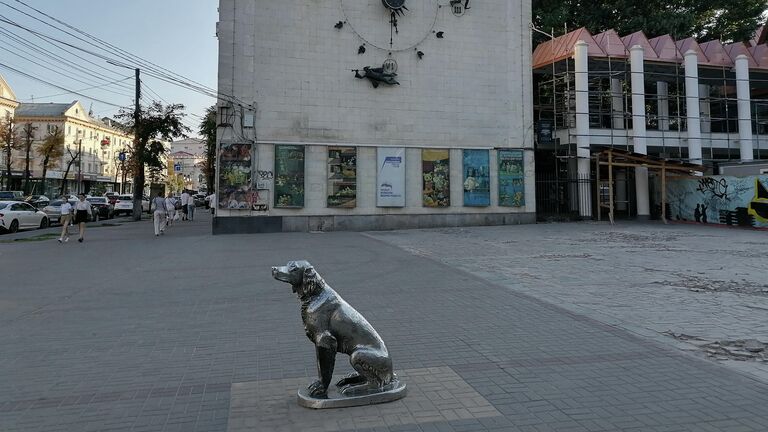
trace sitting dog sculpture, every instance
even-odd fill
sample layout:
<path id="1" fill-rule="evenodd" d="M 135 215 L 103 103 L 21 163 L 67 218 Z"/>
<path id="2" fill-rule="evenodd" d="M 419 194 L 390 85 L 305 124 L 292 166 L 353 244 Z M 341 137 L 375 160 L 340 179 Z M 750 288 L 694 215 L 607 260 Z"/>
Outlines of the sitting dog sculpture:
<path id="1" fill-rule="evenodd" d="M 321 277 L 308 261 L 290 261 L 286 266 L 272 267 L 272 276 L 279 281 L 289 283 L 301 302 L 301 314 L 307 337 L 315 344 L 319 378 L 308 387 L 309 395 L 316 398 L 325 398 L 332 378 L 337 352 L 344 353 L 350 356 L 350 363 L 356 372 L 349 375 L 335 384 L 343 396 L 353 396 L 388 390 L 395 379 L 391 359 L 383 340 L 365 318 L 337 294 Z"/>

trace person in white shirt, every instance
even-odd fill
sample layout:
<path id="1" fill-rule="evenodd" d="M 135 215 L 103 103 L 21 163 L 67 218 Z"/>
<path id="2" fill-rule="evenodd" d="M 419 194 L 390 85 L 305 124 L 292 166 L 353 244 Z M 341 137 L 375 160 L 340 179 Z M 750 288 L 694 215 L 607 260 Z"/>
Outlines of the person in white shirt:
<path id="1" fill-rule="evenodd" d="M 176 214 L 175 204 L 176 202 L 171 193 L 169 192 L 165 201 L 166 215 L 166 226 L 170 227 L 171 226 Z"/>
<path id="2" fill-rule="evenodd" d="M 185 190 L 184 190 L 180 197 L 181 199 L 182 210 L 182 214 L 181 218 L 182 220 L 186 220 L 188 219 L 189 207 L 189 201 L 190 197 L 189 193 Z"/>
<path id="3" fill-rule="evenodd" d="M 160 236 L 158 235 L 164 234 L 164 230 L 166 225 L 166 220 L 167 216 L 166 214 L 165 199 L 162 194 L 158 194 L 153 200 L 151 204 L 151 208 L 154 208 L 153 217 L 154 226 L 154 230 L 155 236 Z"/>
<path id="4" fill-rule="evenodd" d="M 65 242 L 69 242 L 69 238 L 68 225 L 70 224 L 73 210 L 73 206 L 68 202 L 68 198 L 66 196 L 62 196 L 61 199 L 63 203 L 60 208 L 60 222 L 62 226 L 61 236 L 58 240 L 59 243 Z"/>
<path id="5" fill-rule="evenodd" d="M 85 194 L 81 193 L 78 196 L 78 200 L 75 205 L 75 224 L 78 224 L 79 228 L 79 235 L 78 242 L 82 243 L 84 240 L 85 226 L 90 216 L 91 212 L 91 205 L 86 199 Z"/>
<path id="6" fill-rule="evenodd" d="M 196 209 L 195 206 L 194 198 L 190 195 L 188 202 L 188 209 L 187 220 L 191 222 L 194 218 L 194 214 Z"/>
<path id="7" fill-rule="evenodd" d="M 206 197 L 206 201 L 208 201 L 211 212 L 211 214 L 215 214 L 216 202 L 216 196 L 215 192 Z"/>

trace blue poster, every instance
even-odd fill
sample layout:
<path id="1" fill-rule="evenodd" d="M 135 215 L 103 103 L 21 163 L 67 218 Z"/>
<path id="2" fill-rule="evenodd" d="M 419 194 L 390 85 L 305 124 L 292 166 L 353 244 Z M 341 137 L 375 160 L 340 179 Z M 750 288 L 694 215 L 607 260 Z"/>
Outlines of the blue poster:
<path id="1" fill-rule="evenodd" d="M 502 149 L 498 151 L 498 170 L 499 206 L 517 207 L 521 207 L 525 205 L 524 171 L 524 158 L 522 150 Z"/>
<path id="2" fill-rule="evenodd" d="M 463 150 L 463 182 L 464 206 L 490 206 L 490 175 L 489 150 Z"/>

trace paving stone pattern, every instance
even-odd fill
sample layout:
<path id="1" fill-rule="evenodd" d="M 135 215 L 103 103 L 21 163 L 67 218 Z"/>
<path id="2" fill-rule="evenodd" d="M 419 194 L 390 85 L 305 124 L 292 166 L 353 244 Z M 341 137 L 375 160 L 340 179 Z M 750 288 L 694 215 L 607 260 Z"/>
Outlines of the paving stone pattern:
<path id="1" fill-rule="evenodd" d="M 341 414 L 351 419 L 364 412 L 370 424 L 339 424 L 339 429 L 372 432 L 421 431 L 768 431 L 768 386 L 759 380 L 564 308 L 462 270 L 357 233 L 285 234 L 210 237 L 205 221 L 173 227 L 165 237 L 154 238 L 149 221 L 89 231 L 85 243 L 60 245 L 53 241 L 0 244 L 0 262 L 7 265 L 0 294 L 0 431 L 227 431 L 234 383 L 282 382 L 285 392 L 283 404 L 294 404 L 295 394 L 288 387 L 309 382 L 316 374 L 313 349 L 301 327 L 298 301 L 288 286 L 272 279 L 268 267 L 301 257 L 310 260 L 331 286 L 368 318 L 386 341 L 398 371 L 438 370 L 445 377 L 455 376 L 501 415 L 415 420 L 418 412 L 430 417 L 435 409 L 418 396 L 400 401 L 408 423 L 396 424 L 367 407 L 344 409 Z M 340 414 L 292 408 L 291 417 L 259 417 L 251 430 L 270 431 L 290 426 L 303 431 L 319 430 L 318 417 L 332 421 Z M 564 239 L 565 230 L 546 234 L 546 227 L 507 227 L 492 234 L 495 239 L 521 237 L 531 229 L 540 237 Z M 346 356 L 337 357 L 336 374 L 351 372 Z M 418 231 L 392 234 L 428 242 Z M 471 246 L 463 251 L 467 257 L 476 252 Z M 577 239 L 582 228 L 572 225 Z M 457 233 L 439 233 L 449 239 Z M 521 247 L 535 248 L 530 240 Z"/>

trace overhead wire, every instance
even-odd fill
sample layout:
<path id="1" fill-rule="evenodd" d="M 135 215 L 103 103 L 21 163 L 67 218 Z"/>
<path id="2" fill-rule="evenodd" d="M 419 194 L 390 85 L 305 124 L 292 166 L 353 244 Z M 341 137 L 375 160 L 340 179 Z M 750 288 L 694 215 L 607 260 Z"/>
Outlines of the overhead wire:
<path id="1" fill-rule="evenodd" d="M 121 80 L 113 81 L 109 83 L 101 85 L 98 85 L 77 90 L 74 92 L 80 92 L 84 91 L 103 87 L 109 85 L 115 84 L 121 81 L 123 81 L 134 78 L 129 76 Z M 61 96 L 73 93 L 68 91 L 69 92 L 60 93 L 49 95 L 35 97 L 35 99 L 45 99 L 53 97 Z"/>
<path id="2" fill-rule="evenodd" d="M 226 99 L 224 100 L 234 103 L 243 107 L 252 107 L 252 105 L 247 103 L 232 95 L 227 94 L 193 80 L 178 73 L 169 70 L 137 55 L 131 53 L 90 34 L 42 11 L 29 5 L 25 2 L 20 0 L 14 0 L 18 3 L 57 23 L 62 25 L 96 42 L 88 41 L 56 26 L 36 18 L 35 19 L 42 22 L 51 27 L 65 33 L 105 52 L 110 53 L 130 62 L 134 62 L 139 65 L 143 66 L 146 71 L 159 78 L 161 76 L 174 83 L 213 97 Z M 8 3 L 2 1 L 3 5 Z"/>

